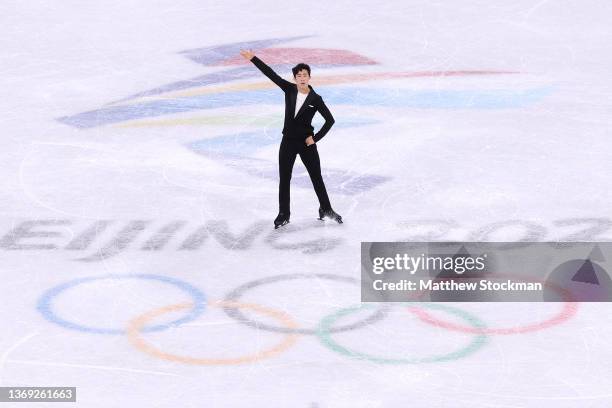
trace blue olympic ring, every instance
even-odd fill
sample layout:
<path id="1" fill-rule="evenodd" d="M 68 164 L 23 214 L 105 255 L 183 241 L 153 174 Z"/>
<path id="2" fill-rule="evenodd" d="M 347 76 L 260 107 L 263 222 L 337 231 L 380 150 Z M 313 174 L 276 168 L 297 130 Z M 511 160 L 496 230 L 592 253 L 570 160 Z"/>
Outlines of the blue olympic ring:
<path id="1" fill-rule="evenodd" d="M 173 278 L 158 275 L 148 274 L 140 274 L 122 275 L 111 274 L 103 276 L 82 278 L 73 280 L 50 289 L 43 294 L 39 300 L 37 306 L 37 310 L 49 321 L 69 329 L 85 332 L 103 334 L 124 334 L 127 332 L 121 329 L 101 328 L 84 326 L 64 319 L 56 314 L 52 309 L 52 301 L 65 290 L 87 282 L 106 279 L 115 279 L 119 280 L 128 279 L 138 279 L 153 280 L 171 284 L 188 293 L 193 299 L 193 308 L 186 316 L 167 323 L 144 328 L 141 330 L 146 332 L 159 331 L 183 324 L 194 320 L 203 313 L 206 303 L 206 298 L 203 292 L 191 285 L 183 281 Z"/>

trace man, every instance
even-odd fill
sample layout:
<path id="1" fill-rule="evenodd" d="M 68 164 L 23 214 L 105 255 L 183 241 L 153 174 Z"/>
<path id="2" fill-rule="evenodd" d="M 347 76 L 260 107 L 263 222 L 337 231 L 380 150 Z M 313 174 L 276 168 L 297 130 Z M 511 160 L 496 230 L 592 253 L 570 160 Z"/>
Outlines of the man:
<path id="1" fill-rule="evenodd" d="M 240 54 L 246 59 L 250 61 L 265 75 L 283 90 L 285 94 L 285 111 L 283 135 L 279 150 L 279 213 L 274 222 L 275 229 L 288 223 L 290 218 L 290 182 L 293 166 L 298 153 L 308 172 L 319 201 L 319 219 L 330 218 L 341 224 L 343 218 L 332 209 L 322 177 L 319 156 L 316 143 L 323 138 L 335 122 L 334 118 L 322 99 L 308 83 L 310 79 L 310 68 L 307 64 L 301 63 L 295 66 L 292 70 L 296 84 L 282 78 L 249 50 L 241 50 Z M 326 121 L 317 133 L 313 133 L 314 129 L 311 123 L 313 117 L 318 110 Z"/>

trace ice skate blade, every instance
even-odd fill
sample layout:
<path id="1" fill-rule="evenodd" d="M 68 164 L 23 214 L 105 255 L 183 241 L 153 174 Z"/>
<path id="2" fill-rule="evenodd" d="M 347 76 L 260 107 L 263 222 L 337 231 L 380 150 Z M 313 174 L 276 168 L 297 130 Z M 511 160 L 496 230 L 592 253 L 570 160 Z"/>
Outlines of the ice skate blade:
<path id="1" fill-rule="evenodd" d="M 341 219 L 337 219 L 329 218 L 330 221 L 335 221 L 339 224 L 342 224 L 343 222 L 343 220 Z M 325 218 L 317 218 L 318 220 L 325 221 Z"/>
<path id="2" fill-rule="evenodd" d="M 282 223 L 274 226 L 276 227 L 273 228 L 278 229 L 280 227 L 285 225 L 289 223 L 289 221 L 285 221 Z"/>

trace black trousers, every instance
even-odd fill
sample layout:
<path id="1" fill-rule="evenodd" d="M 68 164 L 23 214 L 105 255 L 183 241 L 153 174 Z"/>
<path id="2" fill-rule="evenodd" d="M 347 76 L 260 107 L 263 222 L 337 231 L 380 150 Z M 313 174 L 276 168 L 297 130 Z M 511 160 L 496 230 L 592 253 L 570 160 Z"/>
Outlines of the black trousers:
<path id="1" fill-rule="evenodd" d="M 321 171 L 320 160 L 316 143 L 309 146 L 306 145 L 303 139 L 295 139 L 287 137 L 283 137 L 279 149 L 279 174 L 280 178 L 279 187 L 279 212 L 290 214 L 290 183 L 293 167 L 298 153 L 309 175 L 319 201 L 320 207 L 324 210 L 331 209 L 330 201 L 322 178 Z"/>

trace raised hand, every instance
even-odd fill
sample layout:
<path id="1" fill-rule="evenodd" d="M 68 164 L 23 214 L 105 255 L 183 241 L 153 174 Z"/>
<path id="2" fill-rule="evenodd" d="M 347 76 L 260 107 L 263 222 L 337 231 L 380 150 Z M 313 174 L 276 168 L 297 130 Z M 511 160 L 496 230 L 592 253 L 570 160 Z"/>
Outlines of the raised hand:
<path id="1" fill-rule="evenodd" d="M 249 49 L 250 50 L 241 50 L 240 53 L 245 59 L 250 60 L 254 57 L 254 53 Z"/>

